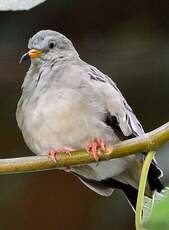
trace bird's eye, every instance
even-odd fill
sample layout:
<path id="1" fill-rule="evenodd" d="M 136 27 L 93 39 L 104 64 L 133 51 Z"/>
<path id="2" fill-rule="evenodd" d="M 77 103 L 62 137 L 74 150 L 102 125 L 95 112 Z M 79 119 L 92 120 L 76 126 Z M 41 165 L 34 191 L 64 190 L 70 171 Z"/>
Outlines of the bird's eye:
<path id="1" fill-rule="evenodd" d="M 49 44 L 49 48 L 52 49 L 55 47 L 55 43 L 54 42 L 50 42 Z"/>

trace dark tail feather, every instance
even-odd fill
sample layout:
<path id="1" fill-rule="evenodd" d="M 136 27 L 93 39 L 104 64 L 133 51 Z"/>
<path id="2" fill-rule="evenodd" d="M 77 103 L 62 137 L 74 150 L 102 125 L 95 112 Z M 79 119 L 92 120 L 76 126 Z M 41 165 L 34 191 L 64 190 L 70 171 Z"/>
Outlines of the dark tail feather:
<path id="1" fill-rule="evenodd" d="M 136 207 L 137 197 L 137 193 L 138 193 L 137 189 L 133 187 L 130 185 L 123 183 L 112 178 L 100 181 L 92 180 L 93 179 L 88 179 L 84 177 L 83 176 L 76 173 L 72 173 L 75 175 L 79 177 L 82 181 L 91 186 L 97 190 L 104 189 L 106 190 L 107 188 L 118 189 L 122 190 L 126 196 L 128 200 L 133 208 L 134 210 Z"/>
<path id="2" fill-rule="evenodd" d="M 130 185 L 125 185 L 122 189 L 122 190 L 126 196 L 129 202 L 135 211 L 136 207 L 137 199 L 138 190 L 133 187 Z"/>
<path id="3" fill-rule="evenodd" d="M 160 170 L 154 162 L 152 162 L 149 169 L 148 176 L 148 182 L 149 186 L 152 191 L 157 190 L 157 192 L 161 192 L 162 189 L 164 189 L 164 187 L 159 178 L 160 177 L 161 177 L 162 172 Z"/>
<path id="4" fill-rule="evenodd" d="M 81 175 L 80 175 L 76 173 L 72 173 L 75 175 L 81 178 L 81 180 L 88 184 L 96 189 L 105 189 L 110 188 L 115 189 L 119 189 L 123 191 L 127 198 L 134 210 L 135 209 L 136 209 L 137 198 L 138 190 L 132 186 L 128 184 L 123 183 L 112 178 L 100 181 L 92 180 L 86 178 Z M 159 178 L 162 174 L 161 170 L 158 167 L 154 161 L 153 161 L 150 166 L 150 168 L 148 174 L 148 183 L 151 190 L 152 191 L 156 190 L 157 192 L 161 192 L 162 189 L 164 189 L 164 187 Z"/>
<path id="5" fill-rule="evenodd" d="M 151 190 L 151 191 L 155 191 L 155 190 L 160 193 L 164 188 L 164 186 L 161 182 L 159 178 L 162 176 L 162 172 L 158 167 L 154 161 L 153 161 L 150 166 L 148 174 L 148 183 Z M 121 188 L 125 194 L 127 198 L 133 207 L 135 210 L 136 208 L 137 198 L 138 190 L 130 185 L 128 185 L 121 183 Z"/>
<path id="6" fill-rule="evenodd" d="M 119 181 L 117 181 L 111 178 L 112 179 L 109 179 L 103 182 L 107 185 L 107 186 L 118 189 L 122 190 L 126 196 L 129 202 L 135 211 L 136 207 L 137 199 L 138 190 L 132 186 L 128 184 L 123 183 Z"/>

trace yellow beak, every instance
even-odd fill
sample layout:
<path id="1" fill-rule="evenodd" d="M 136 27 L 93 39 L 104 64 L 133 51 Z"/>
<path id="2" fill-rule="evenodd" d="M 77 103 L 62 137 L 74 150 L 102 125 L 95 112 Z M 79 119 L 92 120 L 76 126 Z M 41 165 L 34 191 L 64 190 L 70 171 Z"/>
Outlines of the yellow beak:
<path id="1" fill-rule="evenodd" d="M 32 50 L 29 50 L 28 54 L 30 58 L 35 58 L 39 56 L 42 52 L 41 50 L 34 49 L 30 49 Z"/>
<path id="2" fill-rule="evenodd" d="M 42 52 L 41 50 L 36 49 L 32 49 L 30 50 L 26 53 L 23 55 L 22 56 L 20 60 L 20 64 L 22 61 L 25 61 L 29 59 L 39 57 Z"/>

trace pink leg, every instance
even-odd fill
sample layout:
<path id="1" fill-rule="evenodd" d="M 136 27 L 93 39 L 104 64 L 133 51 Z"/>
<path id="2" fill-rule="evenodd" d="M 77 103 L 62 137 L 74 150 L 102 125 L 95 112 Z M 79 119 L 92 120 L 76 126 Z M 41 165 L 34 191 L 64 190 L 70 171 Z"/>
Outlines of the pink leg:
<path id="1" fill-rule="evenodd" d="M 86 150 L 86 151 L 90 153 L 94 158 L 97 162 L 98 161 L 101 153 L 101 151 L 105 151 L 105 145 L 103 141 L 101 140 L 94 140 L 94 141 L 88 144 L 87 143 Z"/>
<path id="2" fill-rule="evenodd" d="M 103 140 L 97 140 L 98 146 L 102 151 L 105 151 L 105 144 Z"/>
<path id="3" fill-rule="evenodd" d="M 56 164 L 57 160 L 56 158 L 57 152 L 57 151 L 53 149 L 51 149 L 48 153 L 48 157 L 54 161 Z"/>

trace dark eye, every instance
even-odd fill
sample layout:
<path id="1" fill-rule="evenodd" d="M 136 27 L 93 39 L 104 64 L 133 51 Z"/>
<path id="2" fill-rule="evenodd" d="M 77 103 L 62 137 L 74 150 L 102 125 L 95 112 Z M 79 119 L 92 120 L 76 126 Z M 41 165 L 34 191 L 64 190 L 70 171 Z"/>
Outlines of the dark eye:
<path id="1" fill-rule="evenodd" d="M 55 43 L 54 42 L 50 42 L 49 44 L 49 48 L 52 49 L 55 47 Z"/>

